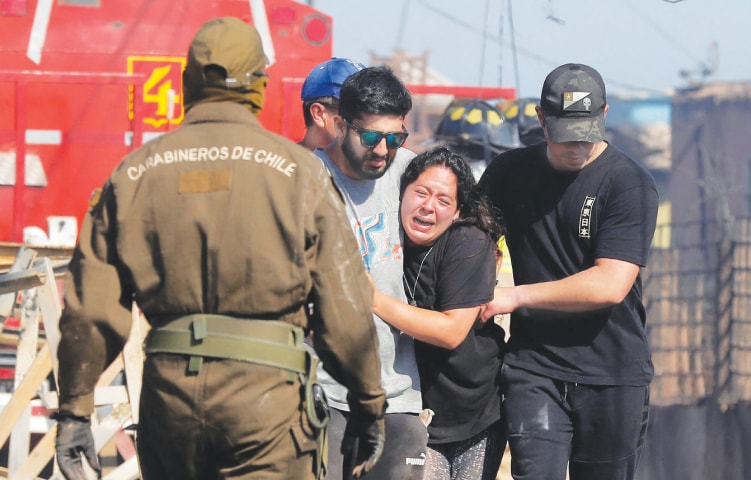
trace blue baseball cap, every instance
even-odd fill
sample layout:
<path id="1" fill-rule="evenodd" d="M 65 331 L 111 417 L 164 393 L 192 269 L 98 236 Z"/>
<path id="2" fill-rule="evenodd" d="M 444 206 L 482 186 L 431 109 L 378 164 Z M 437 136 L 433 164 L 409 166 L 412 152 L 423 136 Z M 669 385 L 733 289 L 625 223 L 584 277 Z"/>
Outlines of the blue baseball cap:
<path id="1" fill-rule="evenodd" d="M 304 100 L 323 97 L 332 97 L 339 99 L 341 87 L 344 81 L 352 74 L 365 68 L 363 64 L 349 59 L 334 57 L 327 61 L 320 64 L 313 68 L 306 78 L 303 84 L 301 94 L 301 99 Z"/>

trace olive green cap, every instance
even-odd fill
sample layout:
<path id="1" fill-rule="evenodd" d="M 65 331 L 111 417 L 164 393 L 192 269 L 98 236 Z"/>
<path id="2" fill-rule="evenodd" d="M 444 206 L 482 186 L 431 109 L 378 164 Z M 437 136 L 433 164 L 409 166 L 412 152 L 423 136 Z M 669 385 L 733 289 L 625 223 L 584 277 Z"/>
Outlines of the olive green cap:
<path id="1" fill-rule="evenodd" d="M 258 31 L 251 25 L 235 17 L 223 17 L 208 21 L 199 29 L 189 47 L 186 71 L 188 81 L 204 81 L 204 69 L 208 66 L 213 65 L 223 68 L 227 73 L 226 88 L 239 88 L 248 87 L 258 75 L 262 74 L 268 63 Z"/>

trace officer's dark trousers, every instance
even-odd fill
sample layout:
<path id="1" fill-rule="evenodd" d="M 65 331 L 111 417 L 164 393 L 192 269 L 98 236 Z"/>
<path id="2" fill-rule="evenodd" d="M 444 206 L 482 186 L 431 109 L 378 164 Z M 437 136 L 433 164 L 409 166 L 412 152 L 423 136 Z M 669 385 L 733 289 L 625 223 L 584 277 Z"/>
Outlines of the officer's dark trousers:
<path id="1" fill-rule="evenodd" d="M 515 480 L 565 480 L 568 463 L 570 480 L 633 480 L 642 449 L 648 421 L 649 387 L 583 385 L 546 378 L 505 364 L 502 368 L 502 387 L 504 391 L 503 412 L 507 423 L 512 475 Z"/>
<path id="2" fill-rule="evenodd" d="M 198 374 L 187 373 L 187 357 L 168 354 L 148 355 L 144 369 L 137 442 L 143 480 L 199 480 L 220 479 L 309 480 L 313 478 L 312 465 L 315 443 L 301 408 L 300 382 L 289 383 L 287 372 L 277 368 L 224 359 L 205 360 Z"/>

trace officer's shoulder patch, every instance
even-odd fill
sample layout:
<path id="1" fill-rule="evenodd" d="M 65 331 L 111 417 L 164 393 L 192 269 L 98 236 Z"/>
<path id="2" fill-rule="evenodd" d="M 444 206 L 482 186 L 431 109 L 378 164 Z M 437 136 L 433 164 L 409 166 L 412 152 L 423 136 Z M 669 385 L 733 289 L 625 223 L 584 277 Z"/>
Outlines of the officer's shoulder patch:
<path id="1" fill-rule="evenodd" d="M 102 189 L 101 188 L 97 188 L 92 191 L 92 192 L 89 198 L 89 210 L 95 208 L 98 204 L 101 198 L 102 193 Z"/>

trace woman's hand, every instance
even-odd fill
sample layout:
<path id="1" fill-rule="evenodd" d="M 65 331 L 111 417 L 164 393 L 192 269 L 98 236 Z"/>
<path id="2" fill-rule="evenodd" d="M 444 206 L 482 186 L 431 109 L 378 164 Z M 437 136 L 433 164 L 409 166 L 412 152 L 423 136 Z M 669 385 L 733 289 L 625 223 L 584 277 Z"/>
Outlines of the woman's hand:
<path id="1" fill-rule="evenodd" d="M 480 325 L 484 325 L 490 318 L 494 317 L 494 315 L 485 316 L 485 311 L 489 309 L 489 304 L 485 304 L 481 305 L 480 308 L 477 319 Z"/>

